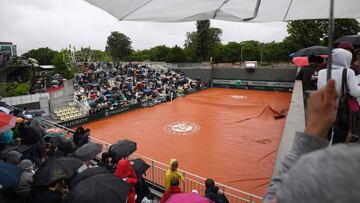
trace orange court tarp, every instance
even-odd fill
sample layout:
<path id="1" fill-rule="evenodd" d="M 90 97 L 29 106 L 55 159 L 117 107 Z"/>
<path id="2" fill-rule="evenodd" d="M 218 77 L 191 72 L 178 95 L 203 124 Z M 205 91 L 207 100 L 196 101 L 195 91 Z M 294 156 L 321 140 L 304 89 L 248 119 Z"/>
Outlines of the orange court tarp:
<path id="1" fill-rule="evenodd" d="M 171 158 L 179 159 L 179 168 L 206 178 L 211 177 L 216 181 L 247 192 L 262 196 L 268 185 L 286 119 L 273 119 L 279 114 L 286 114 L 290 103 L 292 93 L 233 89 L 211 88 L 152 107 L 135 110 L 84 125 L 91 130 L 91 136 L 109 143 L 114 143 L 121 139 L 129 139 L 137 142 L 138 146 L 137 154 L 143 155 L 167 164 Z"/>

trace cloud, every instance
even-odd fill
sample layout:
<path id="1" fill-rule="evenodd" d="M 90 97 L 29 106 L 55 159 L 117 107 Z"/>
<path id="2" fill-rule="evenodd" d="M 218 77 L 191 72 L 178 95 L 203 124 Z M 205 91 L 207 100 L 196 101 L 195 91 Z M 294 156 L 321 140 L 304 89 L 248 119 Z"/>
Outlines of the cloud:
<path id="1" fill-rule="evenodd" d="M 69 44 L 86 47 L 90 46 L 94 49 L 105 50 L 106 40 L 112 31 L 118 31 L 123 33 L 130 37 L 133 43 L 132 45 L 134 49 L 143 49 L 164 44 L 168 46 L 178 45 L 183 46 L 186 32 L 195 31 L 195 22 L 179 23 L 163 23 L 133 22 L 119 21 L 104 11 L 89 4 L 81 0 L 2 0 L 0 10 L 0 41 L 10 41 L 17 45 L 19 54 L 21 54 L 31 49 L 42 47 L 48 47 L 57 50 L 67 47 Z M 224 43 L 231 41 L 258 40 L 263 42 L 280 41 L 287 35 L 285 23 L 271 23 L 255 24 L 217 21 L 212 21 L 212 26 L 221 28 L 223 32 L 222 38 Z"/>

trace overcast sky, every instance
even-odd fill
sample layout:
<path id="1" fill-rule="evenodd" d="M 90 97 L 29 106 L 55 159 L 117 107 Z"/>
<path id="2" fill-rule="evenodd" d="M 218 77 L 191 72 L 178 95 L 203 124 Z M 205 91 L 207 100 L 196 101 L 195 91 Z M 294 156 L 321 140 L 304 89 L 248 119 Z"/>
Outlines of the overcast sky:
<path id="1" fill-rule="evenodd" d="M 80 48 L 81 46 L 96 49 L 105 50 L 106 40 L 112 31 L 118 31 L 123 33 L 130 37 L 132 41 L 132 47 L 135 49 L 143 49 L 164 44 L 168 46 L 178 45 L 183 46 L 186 32 L 195 31 L 195 22 L 181 23 L 163 23 L 133 22 L 119 21 L 109 14 L 100 9 L 93 6 L 82 0 L 0 0 L 0 41 L 7 41 L 12 42 L 17 45 L 19 55 L 31 49 L 35 49 L 41 47 L 49 47 L 55 50 L 59 50 L 66 47 L 70 44 Z M 257 40 L 263 42 L 280 41 L 287 36 L 286 27 L 286 23 L 272 23 L 254 24 L 219 21 L 211 21 L 211 26 L 221 28 L 223 32 L 222 40 L 224 44 L 231 41 Z"/>

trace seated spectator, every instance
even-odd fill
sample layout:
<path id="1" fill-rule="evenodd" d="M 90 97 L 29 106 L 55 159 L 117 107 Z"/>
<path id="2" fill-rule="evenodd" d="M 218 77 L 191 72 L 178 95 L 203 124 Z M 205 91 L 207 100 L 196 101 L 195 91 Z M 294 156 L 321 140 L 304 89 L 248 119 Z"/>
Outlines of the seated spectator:
<path id="1" fill-rule="evenodd" d="M 264 203 L 289 202 L 325 202 L 329 203 L 336 202 L 360 202 L 360 196 L 359 190 L 360 186 L 359 176 L 360 166 L 360 149 L 357 145 L 349 145 L 339 144 L 329 147 L 329 142 L 327 139 L 327 133 L 329 129 L 335 121 L 337 113 L 338 99 L 338 94 L 336 90 L 334 80 L 328 80 L 326 86 L 311 94 L 309 100 L 307 112 L 308 112 L 307 125 L 304 132 L 298 132 L 294 140 L 292 148 L 288 155 L 284 158 L 279 172 L 279 176 L 273 178 L 264 197 Z"/>
<path id="2" fill-rule="evenodd" d="M 32 187 L 33 179 L 33 175 L 35 174 L 34 170 L 34 166 L 33 162 L 30 161 L 32 160 L 25 159 L 20 162 L 19 166 L 24 169 L 23 173 L 21 174 L 20 179 L 18 184 L 15 188 L 14 190 L 17 195 L 22 199 L 25 199 L 30 191 Z"/>
<path id="3" fill-rule="evenodd" d="M 115 173 L 115 177 L 116 176 L 122 179 L 126 182 L 130 184 L 131 186 L 128 196 L 128 200 L 127 203 L 135 203 L 135 189 L 134 187 L 137 182 L 137 177 L 134 171 L 130 162 L 122 159 L 123 160 L 119 160 Z"/>
<path id="4" fill-rule="evenodd" d="M 178 168 L 178 161 L 175 159 L 171 159 L 170 162 L 169 168 L 166 173 L 165 176 L 165 190 L 168 190 L 170 187 L 170 182 L 173 177 L 178 178 L 180 180 L 184 180 L 184 178 L 182 174 L 177 170 Z"/>
<path id="5" fill-rule="evenodd" d="M 216 203 L 227 203 L 229 202 L 223 193 L 219 193 L 219 189 L 216 185 L 215 187 L 215 183 L 213 179 L 208 178 L 207 180 L 206 178 L 205 185 L 206 188 L 205 193 L 205 197 L 206 197 L 211 200 L 215 202 Z"/>
<path id="6" fill-rule="evenodd" d="M 166 191 L 163 195 L 160 201 L 160 203 L 165 203 L 173 194 L 180 193 L 182 192 L 180 187 L 179 186 L 180 182 L 179 184 L 179 179 L 175 177 L 173 177 L 170 182 L 170 186 L 168 190 L 166 190 Z"/>

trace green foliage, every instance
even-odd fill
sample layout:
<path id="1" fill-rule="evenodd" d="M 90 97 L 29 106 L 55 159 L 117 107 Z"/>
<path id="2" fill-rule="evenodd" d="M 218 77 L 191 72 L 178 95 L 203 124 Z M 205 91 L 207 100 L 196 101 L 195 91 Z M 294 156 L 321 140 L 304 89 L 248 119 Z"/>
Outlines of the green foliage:
<path id="1" fill-rule="evenodd" d="M 184 62 L 186 61 L 186 57 L 183 51 L 180 46 L 175 45 L 174 47 L 170 49 L 166 57 L 166 62 L 171 63 L 177 63 Z"/>
<path id="2" fill-rule="evenodd" d="M 5 95 L 6 97 L 17 96 L 24 95 L 28 94 L 28 93 L 30 89 L 30 84 L 28 83 L 11 83 L 6 85 L 6 91 Z"/>
<path id="3" fill-rule="evenodd" d="M 65 60 L 65 52 L 64 50 L 59 53 L 56 54 L 53 60 L 53 63 L 55 67 L 54 72 L 57 73 L 61 74 L 64 78 L 68 79 L 72 79 L 74 76 L 74 72 L 75 72 L 73 68 L 71 68 L 70 62 Z"/>
<path id="4" fill-rule="evenodd" d="M 150 49 L 149 52 L 150 60 L 153 61 L 166 61 L 166 58 L 170 50 L 170 48 L 164 45 L 159 45 L 161 46 L 157 46 Z"/>
<path id="5" fill-rule="evenodd" d="M 53 50 L 49 49 L 51 48 L 45 47 L 47 48 L 43 48 L 33 49 L 29 51 L 22 55 L 25 56 L 27 58 L 33 58 L 37 60 L 40 66 L 41 65 L 48 65 L 52 64 L 52 61 L 54 57 L 57 52 Z"/>
<path id="6" fill-rule="evenodd" d="M 129 37 L 128 37 L 122 33 L 118 32 L 112 32 L 110 36 L 107 39 L 107 43 L 106 50 L 115 61 L 125 60 L 128 59 L 129 56 L 131 52 L 131 43 L 132 43 Z"/>
<path id="7" fill-rule="evenodd" d="M 106 52 L 99 50 L 92 50 L 92 61 L 98 61 L 111 62 L 112 60 L 111 56 Z"/>
<path id="8" fill-rule="evenodd" d="M 303 20 L 289 21 L 288 25 L 287 25 L 289 36 L 283 41 L 284 49 L 286 49 L 289 54 L 299 49 L 315 45 L 327 45 L 328 31 L 328 20 L 324 19 L 320 20 Z M 357 35 L 360 31 L 360 25 L 358 21 L 354 19 L 335 19 L 334 36 L 334 40 L 342 36 L 347 35 Z"/>
<path id="9" fill-rule="evenodd" d="M 221 44 L 221 40 L 222 30 L 218 28 L 210 28 L 210 23 L 207 19 L 207 21 L 197 21 L 197 32 L 190 32 L 186 33 L 186 38 L 184 46 L 185 46 L 184 50 L 185 56 L 186 54 L 187 61 L 191 62 L 200 61 L 208 61 L 210 57 L 214 55 L 216 47 Z"/>

